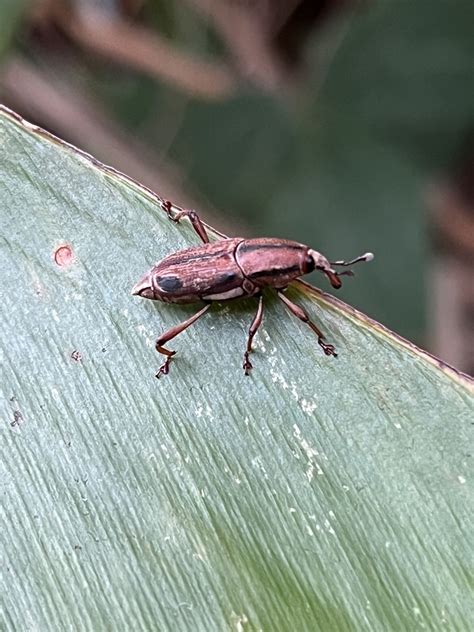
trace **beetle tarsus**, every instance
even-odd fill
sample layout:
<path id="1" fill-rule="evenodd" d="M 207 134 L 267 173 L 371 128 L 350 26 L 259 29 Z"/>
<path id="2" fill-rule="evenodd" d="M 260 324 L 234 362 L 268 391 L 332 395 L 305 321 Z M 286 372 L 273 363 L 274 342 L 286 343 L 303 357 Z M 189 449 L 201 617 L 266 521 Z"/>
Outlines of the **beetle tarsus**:
<path id="1" fill-rule="evenodd" d="M 159 380 L 161 376 L 166 375 L 169 373 L 169 368 L 171 360 L 173 356 L 171 354 L 170 356 L 168 356 L 165 362 L 161 366 L 155 376 Z M 174 351 L 173 355 L 176 353 Z"/>
<path id="2" fill-rule="evenodd" d="M 337 353 L 334 345 L 323 342 L 325 341 L 321 338 L 318 338 L 318 343 L 324 351 L 325 355 L 337 357 Z"/>
<path id="3" fill-rule="evenodd" d="M 244 359 L 243 366 L 244 372 L 246 376 L 250 375 L 250 371 L 252 370 L 253 366 L 249 359 L 249 353 L 247 350 L 244 354 Z"/>

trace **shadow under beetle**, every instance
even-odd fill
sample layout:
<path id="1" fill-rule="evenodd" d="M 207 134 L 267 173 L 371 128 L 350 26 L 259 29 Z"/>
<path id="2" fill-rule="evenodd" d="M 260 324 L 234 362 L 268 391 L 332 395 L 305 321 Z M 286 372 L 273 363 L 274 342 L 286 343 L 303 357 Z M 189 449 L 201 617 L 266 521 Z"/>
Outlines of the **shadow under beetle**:
<path id="1" fill-rule="evenodd" d="M 161 204 L 171 220 L 178 223 L 183 217 L 187 217 L 204 245 L 184 249 L 169 255 L 150 269 L 133 288 L 132 294 L 153 300 L 158 300 L 168 303 L 186 304 L 201 301 L 207 303 L 196 314 L 162 334 L 156 341 L 156 350 L 167 357 L 155 377 L 168 374 L 171 358 L 177 353 L 163 346 L 199 319 L 209 309 L 211 301 L 223 301 L 240 297 L 256 296 L 259 300 L 257 310 L 249 329 L 243 364 L 245 375 L 249 375 L 252 365 L 249 358 L 252 348 L 252 341 L 262 321 L 263 313 L 263 287 L 276 288 L 278 297 L 294 315 L 309 326 L 317 335 L 319 344 L 326 355 L 336 356 L 335 347 L 325 342 L 323 333 L 309 318 L 305 310 L 291 301 L 283 292 L 291 281 L 316 269 L 322 271 L 328 278 L 333 288 L 339 289 L 342 284 L 340 276 L 354 274 L 349 269 L 338 273 L 331 266 L 349 266 L 358 262 L 373 260 L 373 253 L 367 253 L 350 261 L 329 262 L 323 255 L 305 245 L 292 241 L 273 238 L 227 238 L 211 243 L 204 225 L 196 213 L 190 210 L 174 211 L 171 202 L 165 201 Z"/>

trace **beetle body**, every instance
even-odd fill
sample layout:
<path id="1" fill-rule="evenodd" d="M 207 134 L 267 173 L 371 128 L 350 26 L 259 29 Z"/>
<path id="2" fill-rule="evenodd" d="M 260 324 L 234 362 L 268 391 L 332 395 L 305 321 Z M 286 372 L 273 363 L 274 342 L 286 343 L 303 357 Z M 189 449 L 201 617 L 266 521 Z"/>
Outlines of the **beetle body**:
<path id="1" fill-rule="evenodd" d="M 239 238 L 232 238 L 182 250 L 168 256 L 151 269 L 136 286 L 135 293 L 144 297 L 169 303 L 191 303 L 199 301 L 220 301 L 241 297 L 250 297 L 257 294 L 265 287 L 286 288 L 291 281 L 316 269 L 314 252 L 305 245 L 293 241 L 268 238 L 249 239 Z"/>
<path id="2" fill-rule="evenodd" d="M 200 246 L 185 249 L 169 255 L 153 267 L 133 288 L 132 293 L 145 298 L 171 303 L 183 304 L 204 301 L 205 305 L 194 315 L 161 335 L 156 342 L 156 350 L 166 356 L 166 360 L 157 373 L 157 377 L 168 373 L 171 359 L 177 352 L 164 348 L 165 344 L 191 325 L 207 311 L 211 302 L 244 297 L 259 296 L 257 311 L 249 329 L 243 365 L 246 376 L 253 367 L 248 357 L 252 350 L 252 341 L 263 319 L 263 303 L 262 290 L 267 287 L 275 288 L 280 299 L 291 312 L 314 331 L 318 338 L 318 343 L 326 355 L 337 356 L 334 346 L 326 343 L 323 334 L 302 308 L 291 301 L 283 292 L 291 281 L 316 269 L 324 272 L 334 289 L 342 285 L 340 278 L 343 274 L 352 274 L 352 271 L 336 272 L 331 266 L 348 266 L 361 261 L 369 261 L 374 257 L 370 252 L 349 262 L 339 261 L 331 263 L 321 254 L 305 245 L 294 241 L 266 238 L 251 239 L 233 238 L 210 243 L 205 227 L 195 212 L 177 209 L 172 215 L 173 206 L 168 201 L 162 201 L 162 206 L 172 221 L 179 222 L 182 217 L 188 217 L 196 232 L 204 243 Z"/>

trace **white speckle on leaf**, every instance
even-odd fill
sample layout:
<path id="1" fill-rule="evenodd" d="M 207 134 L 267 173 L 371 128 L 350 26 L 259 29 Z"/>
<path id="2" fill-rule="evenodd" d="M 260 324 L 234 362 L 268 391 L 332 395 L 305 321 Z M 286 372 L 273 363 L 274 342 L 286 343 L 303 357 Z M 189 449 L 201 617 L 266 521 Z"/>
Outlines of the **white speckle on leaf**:
<path id="1" fill-rule="evenodd" d="M 58 323 L 60 322 L 59 316 L 56 310 L 54 309 L 52 309 L 51 314 L 54 321 Z"/>
<path id="2" fill-rule="evenodd" d="M 465 484 L 466 482 L 466 478 L 464 476 L 460 475 L 458 475 L 458 480 L 460 484 Z"/>
<path id="3" fill-rule="evenodd" d="M 314 534 L 314 533 L 310 526 L 308 525 L 306 526 L 306 530 L 308 534 L 308 535 L 313 536 Z"/>
<path id="4" fill-rule="evenodd" d="M 139 324 L 141 325 L 137 325 L 136 329 L 139 334 L 145 338 L 145 342 L 146 346 L 151 347 L 153 347 L 155 343 L 154 339 L 150 333 L 147 329 L 143 324 Z"/>
<path id="5" fill-rule="evenodd" d="M 255 457 L 252 461 L 252 466 L 257 468 L 262 472 L 265 479 L 268 480 L 268 475 L 263 464 L 261 462 L 260 457 Z"/>
<path id="6" fill-rule="evenodd" d="M 273 383 L 279 384 L 284 390 L 290 390 L 292 397 L 298 404 L 303 412 L 308 415 L 312 415 L 317 406 L 316 402 L 307 399 L 300 396 L 297 386 L 298 386 L 296 382 L 292 381 L 288 384 L 283 374 L 278 371 L 274 367 L 277 362 L 277 357 L 271 355 L 269 362 L 271 366 L 270 373 Z"/>
<path id="7" fill-rule="evenodd" d="M 317 407 L 317 405 L 314 401 L 308 400 L 307 400 L 303 398 L 300 403 L 300 406 L 304 413 L 308 415 L 312 415 L 312 414 Z"/>
<path id="8" fill-rule="evenodd" d="M 290 513 L 296 513 L 296 509 L 292 507 L 290 507 L 289 510 Z"/>
<path id="9" fill-rule="evenodd" d="M 261 328 L 260 332 L 262 337 L 268 342 L 272 341 L 271 340 L 270 336 L 265 328 Z"/>
<path id="10" fill-rule="evenodd" d="M 241 483 L 241 479 L 237 478 L 236 477 L 235 481 L 239 486 Z"/>
<path id="11" fill-rule="evenodd" d="M 209 405 L 210 404 L 204 403 L 206 404 L 198 403 L 196 406 L 194 411 L 197 418 L 200 418 L 204 416 L 211 418 L 212 416 L 212 410 Z"/>
<path id="12" fill-rule="evenodd" d="M 246 615 L 244 614 L 237 615 L 237 614 L 233 612 L 232 614 L 232 618 L 234 623 L 236 632 L 245 632 L 245 630 L 244 626 L 248 623 L 248 619 Z"/>
<path id="13" fill-rule="evenodd" d="M 127 319 L 129 315 L 129 310 L 126 308 L 122 310 L 122 313 Z"/>
<path id="14" fill-rule="evenodd" d="M 293 381 L 291 384 L 291 393 L 294 400 L 297 401 L 299 400 L 299 395 L 297 390 L 296 385 Z"/>
<path id="15" fill-rule="evenodd" d="M 261 339 L 257 338 L 254 341 L 254 347 L 262 352 L 262 353 L 266 353 L 266 348 L 264 343 Z"/>
<path id="16" fill-rule="evenodd" d="M 268 361 L 270 365 L 272 368 L 270 371 L 270 373 L 277 363 L 278 361 L 278 359 L 276 355 L 271 355 L 269 356 L 268 357 Z"/>
<path id="17" fill-rule="evenodd" d="M 328 519 L 325 519 L 324 521 L 324 525 L 326 529 L 326 531 L 332 535 L 335 535 L 335 532 L 331 524 Z"/>
<path id="18" fill-rule="evenodd" d="M 275 383 L 279 385 L 285 390 L 289 389 L 289 385 L 286 381 L 284 376 L 280 373 L 274 369 L 272 368 L 270 371 L 273 383 Z"/>
<path id="19" fill-rule="evenodd" d="M 310 483 L 312 481 L 315 471 L 317 475 L 323 475 L 323 471 L 315 459 L 319 454 L 318 451 L 311 446 L 306 439 L 301 436 L 301 431 L 298 425 L 294 423 L 293 427 L 294 431 L 294 435 L 298 442 L 301 448 L 305 453 L 308 463 L 307 468 L 305 473 L 308 480 Z"/>
<path id="20" fill-rule="evenodd" d="M 395 428 L 400 429 L 402 429 L 402 425 L 398 422 L 395 422 L 394 424 Z"/>

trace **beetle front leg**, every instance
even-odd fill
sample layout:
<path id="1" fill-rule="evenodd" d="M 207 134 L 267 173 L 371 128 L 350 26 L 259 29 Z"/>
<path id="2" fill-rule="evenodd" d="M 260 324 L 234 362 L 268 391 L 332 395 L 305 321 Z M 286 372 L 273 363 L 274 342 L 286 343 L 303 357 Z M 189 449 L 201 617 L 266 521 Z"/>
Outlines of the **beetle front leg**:
<path id="1" fill-rule="evenodd" d="M 308 315 L 303 308 L 302 308 L 288 299 L 282 292 L 278 291 L 278 296 L 290 311 L 303 322 L 307 324 L 316 334 L 318 337 L 318 343 L 321 347 L 326 355 L 330 356 L 331 355 L 337 357 L 337 354 L 333 345 L 325 343 L 324 340 L 325 336 L 321 331 L 310 319 Z"/>
<path id="2" fill-rule="evenodd" d="M 196 212 L 192 210 L 181 210 L 172 215 L 172 204 L 166 200 L 163 205 L 164 210 L 166 211 L 170 220 L 178 224 L 183 217 L 188 217 L 195 231 L 201 239 L 203 243 L 209 243 L 209 238 L 206 230 L 203 223 Z"/>
<path id="3" fill-rule="evenodd" d="M 253 320 L 249 328 L 247 346 L 244 356 L 243 368 L 247 377 L 250 373 L 250 371 L 253 367 L 249 359 L 249 355 L 252 351 L 252 342 L 255 335 L 257 331 L 261 324 L 263 316 L 263 297 L 264 296 L 260 295 L 259 300 L 257 311 Z"/>
<path id="4" fill-rule="evenodd" d="M 163 375 L 168 375 L 171 359 L 176 353 L 176 351 L 166 349 L 163 345 L 171 340 L 191 325 L 203 315 L 209 308 L 211 304 L 207 304 L 195 314 L 186 320 L 170 329 L 160 336 L 157 340 L 155 346 L 156 350 L 160 353 L 167 356 L 166 360 L 157 372 L 156 377 L 159 378 Z"/>

